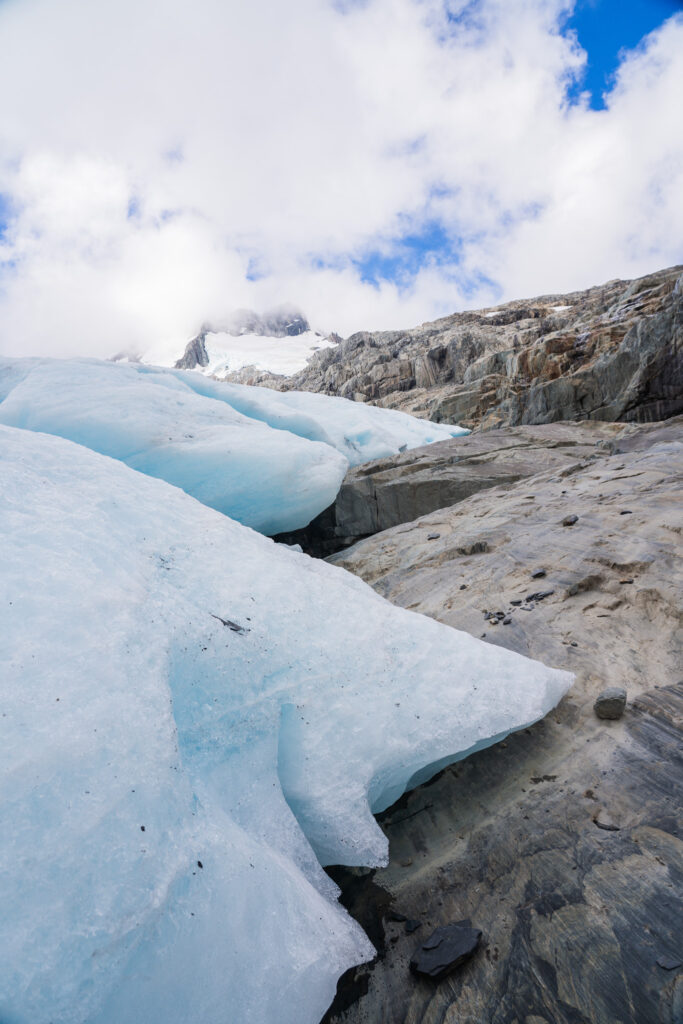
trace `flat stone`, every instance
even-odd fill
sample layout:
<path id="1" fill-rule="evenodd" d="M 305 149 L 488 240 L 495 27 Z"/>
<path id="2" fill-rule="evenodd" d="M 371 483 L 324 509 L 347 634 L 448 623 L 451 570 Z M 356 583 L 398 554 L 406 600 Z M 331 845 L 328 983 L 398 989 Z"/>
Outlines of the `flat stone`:
<path id="1" fill-rule="evenodd" d="M 546 598 L 554 594 L 554 590 L 550 588 L 549 590 L 537 592 L 527 595 L 526 600 L 528 602 L 538 602 L 542 601 Z"/>
<path id="2" fill-rule="evenodd" d="M 453 924 L 437 928 L 421 946 L 417 948 L 410 962 L 410 968 L 414 973 L 426 976 L 436 981 L 440 981 L 472 956 L 480 943 L 482 935 L 481 930 L 472 927 L 469 919 Z"/>
<path id="3" fill-rule="evenodd" d="M 440 538 L 440 533 L 436 532 L 432 533 L 428 533 L 427 540 L 435 540 Z"/>
<path id="4" fill-rule="evenodd" d="M 626 690 L 621 687 L 608 687 L 599 694 L 594 703 L 594 710 L 597 716 L 602 719 L 615 720 L 620 718 L 623 714 L 625 708 L 627 696 Z"/>
<path id="5" fill-rule="evenodd" d="M 679 957 L 673 957 L 664 955 L 657 958 L 656 962 L 658 966 L 668 971 L 677 969 L 683 965 L 683 960 Z"/>
<path id="6" fill-rule="evenodd" d="M 534 579 L 542 578 L 546 576 L 546 570 L 541 568 L 531 573 L 531 578 Z"/>

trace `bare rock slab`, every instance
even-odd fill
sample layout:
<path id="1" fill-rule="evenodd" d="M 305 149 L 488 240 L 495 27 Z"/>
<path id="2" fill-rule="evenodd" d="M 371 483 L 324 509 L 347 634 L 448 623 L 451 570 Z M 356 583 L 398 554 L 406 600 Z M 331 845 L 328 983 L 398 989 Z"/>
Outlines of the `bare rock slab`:
<path id="1" fill-rule="evenodd" d="M 622 687 L 608 687 L 599 694 L 594 703 L 594 709 L 596 716 L 602 719 L 613 720 L 619 719 L 623 715 L 626 704 L 627 695 L 626 690 Z"/>
<path id="2" fill-rule="evenodd" d="M 443 979 L 472 956 L 478 947 L 482 937 L 482 931 L 472 927 L 469 920 L 464 920 L 457 923 L 437 928 L 415 952 L 410 962 L 410 968 L 414 973 L 428 977 L 437 982 Z"/>

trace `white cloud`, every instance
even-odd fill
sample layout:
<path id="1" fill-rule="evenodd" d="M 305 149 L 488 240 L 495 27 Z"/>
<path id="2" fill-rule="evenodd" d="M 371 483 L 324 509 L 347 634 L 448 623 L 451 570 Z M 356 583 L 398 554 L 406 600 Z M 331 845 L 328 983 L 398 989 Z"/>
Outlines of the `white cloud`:
<path id="1" fill-rule="evenodd" d="M 674 18 L 623 62 L 606 111 L 566 106 L 566 85 L 586 59 L 576 42 L 560 35 L 557 23 L 570 0 L 377 0 L 337 7 L 327 0 L 261 0 L 248 5 L 230 0 L 125 0 L 93 4 L 87 0 L 8 0 L 0 5 L 0 97 L 0 188 L 14 211 L 0 248 L 0 352 L 103 353 L 185 339 L 203 322 L 239 306 L 267 307 L 287 300 L 299 303 L 318 327 L 341 331 L 402 326 L 504 297 L 586 286 L 607 278 L 642 273 L 681 259 L 683 136 L 679 98 L 683 93 L 683 17 Z M 458 262 L 430 260 L 409 283 L 363 283 L 353 259 L 374 248 L 391 256 L 398 236 L 437 220 L 456 242 Z M 267 274 L 251 281 L 254 265 Z"/>

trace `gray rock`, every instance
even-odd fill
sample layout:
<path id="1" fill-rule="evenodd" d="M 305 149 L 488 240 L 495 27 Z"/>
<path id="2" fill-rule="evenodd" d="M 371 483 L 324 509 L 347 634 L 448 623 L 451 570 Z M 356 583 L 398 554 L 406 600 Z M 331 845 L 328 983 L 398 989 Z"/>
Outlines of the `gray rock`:
<path id="1" fill-rule="evenodd" d="M 442 508 L 452 506 L 487 488 L 504 488 L 545 471 L 555 470 L 559 473 L 572 473 L 588 455 L 598 451 L 600 460 L 609 456 L 609 450 L 599 445 L 605 439 L 618 441 L 623 436 L 632 434 L 636 428 L 621 425 L 584 422 L 580 424 L 564 423 L 511 428 L 459 437 L 358 466 L 348 472 L 333 505 L 322 513 L 305 529 L 277 538 L 290 543 L 300 543 L 309 554 L 328 555 L 370 535 Z"/>
<path id="2" fill-rule="evenodd" d="M 482 935 L 481 930 L 472 928 L 469 919 L 457 923 L 437 928 L 422 945 L 418 947 L 410 961 L 410 968 L 414 973 L 428 977 L 435 981 L 440 981 L 471 957 L 479 945 Z"/>
<path id="3" fill-rule="evenodd" d="M 569 515 L 564 517 L 562 521 L 561 525 L 568 527 L 573 525 L 577 522 L 579 517 L 576 515 Z"/>
<path id="4" fill-rule="evenodd" d="M 639 422 L 659 420 L 683 413 L 683 267 L 674 267 L 631 282 L 616 281 L 580 292 L 512 302 L 494 310 L 460 313 L 409 330 L 356 334 L 333 348 L 321 352 L 295 377 L 271 382 L 276 388 L 317 391 L 382 404 L 441 422 L 456 422 L 486 428 L 582 419 Z"/>
<path id="5" fill-rule="evenodd" d="M 621 718 L 624 712 L 626 704 L 627 694 L 625 689 L 621 687 L 608 687 L 599 694 L 594 703 L 594 711 L 598 718 L 614 720 Z"/>

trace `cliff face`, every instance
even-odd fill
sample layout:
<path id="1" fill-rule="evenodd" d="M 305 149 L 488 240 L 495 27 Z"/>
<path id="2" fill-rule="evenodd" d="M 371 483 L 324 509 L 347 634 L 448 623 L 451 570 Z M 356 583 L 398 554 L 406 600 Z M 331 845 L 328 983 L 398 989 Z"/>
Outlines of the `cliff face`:
<path id="1" fill-rule="evenodd" d="M 486 311 L 459 313 L 407 331 L 359 333 L 313 357 L 306 369 L 291 378 L 269 381 L 273 387 L 335 394 L 394 408 L 437 421 L 449 421 L 480 429 L 581 419 L 641 422 L 660 420 L 683 412 L 683 267 L 674 267 L 631 282 L 616 281 L 584 291 L 513 302 Z"/>

